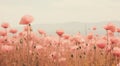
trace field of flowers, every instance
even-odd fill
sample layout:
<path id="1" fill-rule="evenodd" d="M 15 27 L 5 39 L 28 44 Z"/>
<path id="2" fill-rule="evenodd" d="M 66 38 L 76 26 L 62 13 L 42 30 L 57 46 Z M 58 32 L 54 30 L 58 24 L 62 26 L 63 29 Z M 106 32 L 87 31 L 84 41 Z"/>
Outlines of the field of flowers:
<path id="1" fill-rule="evenodd" d="M 97 29 L 96 27 L 92 27 L 91 30 L 93 30 L 86 35 L 82 35 L 82 34 L 78 32 L 77 34 L 71 35 L 65 33 L 64 29 L 60 29 L 56 30 L 57 37 L 56 35 L 52 36 L 48 35 L 47 34 L 44 30 L 40 29 L 38 29 L 38 31 L 39 35 L 38 35 L 32 31 L 33 29 L 31 25 L 34 19 L 33 17 L 29 15 L 26 15 L 21 18 L 20 22 L 17 22 L 21 25 L 24 25 L 24 27 L 22 31 L 20 32 L 15 28 L 11 28 L 11 25 L 6 22 L 4 22 L 2 23 L 0 28 L 4 29 L 2 30 L 0 30 L 0 66 L 120 66 L 120 27 L 113 24 L 114 23 L 109 23 L 105 25 L 103 25 L 103 28 L 106 32 L 106 34 L 104 34 L 100 35 L 95 32 Z M 117 33 L 117 35 L 113 35 L 116 33 Z M 8 35 L 11 34 L 13 35 Z"/>

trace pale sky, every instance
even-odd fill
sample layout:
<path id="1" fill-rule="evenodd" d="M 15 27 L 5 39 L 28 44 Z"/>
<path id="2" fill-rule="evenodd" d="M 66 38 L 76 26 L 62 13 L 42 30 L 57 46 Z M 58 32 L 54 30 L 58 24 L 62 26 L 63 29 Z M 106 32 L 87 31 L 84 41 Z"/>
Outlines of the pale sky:
<path id="1" fill-rule="evenodd" d="M 33 15 L 33 16 L 35 19 L 33 24 L 41 24 L 46 23 L 44 24 L 56 23 L 73 22 L 95 22 L 112 21 L 120 21 L 120 0 L 0 0 L 0 22 L 4 22 L 5 21 L 10 23 L 14 25 L 18 24 L 20 20 L 20 19 L 23 15 L 28 14 Z"/>

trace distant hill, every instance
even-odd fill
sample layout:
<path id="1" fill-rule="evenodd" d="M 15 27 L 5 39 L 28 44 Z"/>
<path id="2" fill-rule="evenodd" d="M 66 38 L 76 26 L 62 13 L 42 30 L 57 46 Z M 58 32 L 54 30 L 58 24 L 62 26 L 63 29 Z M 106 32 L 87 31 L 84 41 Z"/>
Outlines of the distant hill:
<path id="1" fill-rule="evenodd" d="M 103 26 L 107 24 L 109 22 L 104 22 L 92 23 L 88 23 L 74 22 L 67 22 L 69 23 L 64 23 L 50 24 L 33 24 L 32 27 L 34 32 L 35 30 L 35 32 L 39 29 L 43 29 L 44 30 L 49 34 L 55 34 L 56 30 L 58 29 L 62 29 L 66 32 L 64 33 L 75 34 L 78 32 L 80 32 L 82 34 L 86 34 L 91 31 L 90 28 L 94 26 L 96 26 L 98 30 L 95 32 L 101 34 L 105 33 L 105 30 L 103 30 Z M 120 27 L 120 22 L 116 21 L 112 23 L 114 23 L 114 24 Z M 23 28 L 22 27 L 24 26 L 16 26 L 15 28 L 19 29 L 17 30 L 22 30 Z"/>
<path id="2" fill-rule="evenodd" d="M 72 34 L 76 34 L 74 33 L 80 32 L 82 34 L 86 34 L 91 31 L 91 29 L 90 31 L 91 27 L 96 26 L 98 30 L 96 32 L 100 34 L 102 34 L 106 31 L 104 29 L 103 31 L 103 26 L 107 24 L 109 22 L 104 22 L 92 23 L 88 23 L 74 22 L 68 22 L 70 23 L 66 23 L 52 24 L 42 24 L 32 25 L 32 27 L 33 27 L 35 31 L 39 29 L 43 29 L 44 30 L 49 34 L 55 34 L 55 31 L 58 29 L 62 29 L 67 33 Z M 114 24 L 120 27 L 120 22 L 114 22 Z"/>

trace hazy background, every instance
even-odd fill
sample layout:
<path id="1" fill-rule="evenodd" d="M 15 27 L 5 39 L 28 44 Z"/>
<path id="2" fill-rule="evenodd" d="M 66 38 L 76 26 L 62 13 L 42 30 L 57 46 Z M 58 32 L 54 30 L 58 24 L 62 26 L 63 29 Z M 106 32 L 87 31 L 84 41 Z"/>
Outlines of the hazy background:
<path id="1" fill-rule="evenodd" d="M 101 30 L 102 25 L 106 24 L 108 22 L 115 22 L 118 26 L 120 19 L 120 0 L 0 0 L 0 23 L 4 22 L 8 22 L 14 27 L 19 29 L 23 26 L 19 26 L 19 22 L 21 17 L 24 15 L 28 14 L 32 15 L 35 19 L 33 23 L 32 24 L 33 28 L 36 30 L 40 28 L 45 30 L 49 33 L 51 33 L 55 32 L 56 29 L 62 28 L 67 31 L 66 32 L 70 33 L 74 33 L 78 31 L 82 32 L 80 33 L 85 33 L 86 25 L 87 27 L 87 31 L 88 31 L 90 26 L 92 26 L 97 25 Z M 100 33 L 101 31 L 102 30 L 97 31 Z"/>

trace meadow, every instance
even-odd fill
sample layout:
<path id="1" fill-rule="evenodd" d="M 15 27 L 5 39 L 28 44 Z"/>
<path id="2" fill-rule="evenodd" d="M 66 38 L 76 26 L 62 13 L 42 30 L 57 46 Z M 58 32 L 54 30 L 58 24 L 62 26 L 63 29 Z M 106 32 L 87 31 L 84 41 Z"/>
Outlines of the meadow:
<path id="1" fill-rule="evenodd" d="M 31 25 L 34 20 L 34 18 L 30 15 L 24 15 L 20 20 L 19 25 L 24 25 L 20 27 L 24 28 L 23 29 L 22 31 L 18 31 L 17 28 L 11 28 L 11 26 L 9 23 L 5 22 L 1 23 L 1 26 L 2 30 L 0 30 L 0 66 L 120 66 L 120 26 L 116 26 L 115 24 L 111 22 L 107 24 L 103 25 L 103 29 L 107 32 L 104 34 L 98 34 L 96 33 L 97 27 L 95 26 L 90 29 L 91 31 L 86 34 L 88 35 L 83 35 L 79 32 L 78 32 L 75 34 L 70 34 L 65 32 L 64 29 L 57 29 L 56 31 L 56 35 L 48 35 L 43 29 L 39 29 L 36 31 L 40 34 L 38 35 L 34 32 L 32 31 L 34 30 Z"/>

